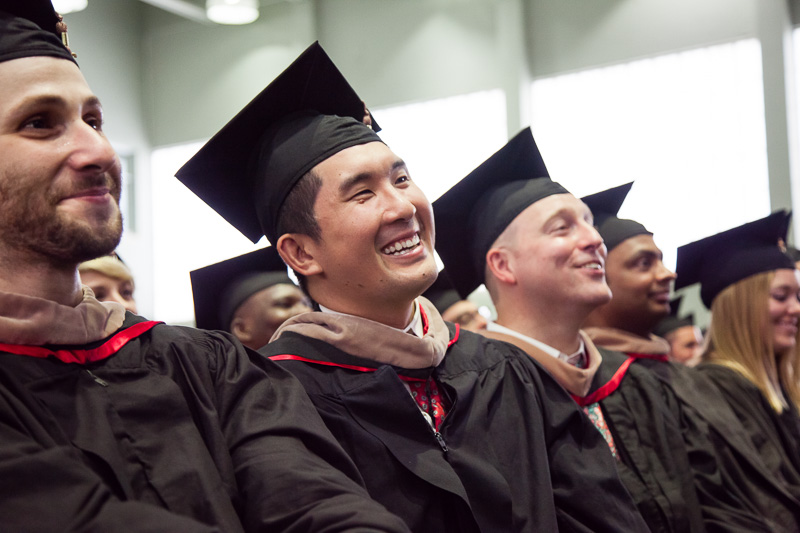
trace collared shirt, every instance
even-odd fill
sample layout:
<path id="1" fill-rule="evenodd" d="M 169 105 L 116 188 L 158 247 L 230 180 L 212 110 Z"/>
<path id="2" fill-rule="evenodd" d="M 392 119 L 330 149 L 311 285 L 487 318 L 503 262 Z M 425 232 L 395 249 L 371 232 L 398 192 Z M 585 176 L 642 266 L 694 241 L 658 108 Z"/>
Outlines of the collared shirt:
<path id="1" fill-rule="evenodd" d="M 491 321 L 487 326 L 487 330 L 498 332 L 518 338 L 523 341 L 533 345 L 548 354 L 572 365 L 582 367 L 585 365 L 585 345 L 583 339 L 579 337 L 580 342 L 579 349 L 572 354 L 566 354 L 553 347 L 546 344 L 538 340 Z"/>
<path id="2" fill-rule="evenodd" d="M 414 335 L 420 338 L 424 337 L 424 327 L 421 315 L 420 306 L 418 300 L 415 299 L 413 303 L 414 307 L 414 314 L 409 324 L 401 330 L 400 328 L 391 328 Z M 328 308 L 318 303 L 321 312 L 347 316 L 349 314 L 336 311 Z"/>
<path id="3" fill-rule="evenodd" d="M 424 337 L 424 327 L 421 315 L 421 308 L 417 299 L 415 299 L 413 304 L 414 306 L 414 314 L 409 324 L 401 330 L 398 328 L 392 328 L 404 332 L 420 338 Z M 412 397 L 419 408 L 419 411 L 431 427 L 435 430 L 436 426 L 434 419 L 421 405 L 421 398 L 418 397 L 420 393 L 412 390 L 411 386 L 406 381 L 402 381 L 403 385 Z M 332 310 L 318 303 L 321 312 L 342 315 L 348 314 Z M 425 396 L 424 400 L 427 402 L 428 400 Z"/>

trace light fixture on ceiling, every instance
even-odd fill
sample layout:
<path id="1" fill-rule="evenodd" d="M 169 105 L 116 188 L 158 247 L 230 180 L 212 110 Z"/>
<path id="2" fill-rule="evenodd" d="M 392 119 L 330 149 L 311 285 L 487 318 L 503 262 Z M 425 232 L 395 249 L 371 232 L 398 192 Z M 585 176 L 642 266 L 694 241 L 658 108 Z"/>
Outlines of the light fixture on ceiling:
<path id="1" fill-rule="evenodd" d="M 256 20 L 259 15 L 258 0 L 206 0 L 206 14 L 211 21 L 221 24 L 239 25 L 244 24 L 248 24 Z"/>
<path id="2" fill-rule="evenodd" d="M 56 12 L 63 15 L 64 14 L 81 11 L 87 8 L 88 0 L 53 0 L 52 4 Z"/>

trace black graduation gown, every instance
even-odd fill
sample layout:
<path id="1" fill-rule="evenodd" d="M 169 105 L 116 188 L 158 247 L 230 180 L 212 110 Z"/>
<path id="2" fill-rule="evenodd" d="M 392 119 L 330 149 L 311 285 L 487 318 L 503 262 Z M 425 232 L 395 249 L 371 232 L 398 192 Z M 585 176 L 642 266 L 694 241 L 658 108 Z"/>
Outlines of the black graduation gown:
<path id="1" fill-rule="evenodd" d="M 407 531 L 406 526 L 370 499 L 356 481 L 360 475 L 322 423 L 297 381 L 286 371 L 270 364 L 253 365 L 251 359 L 262 359 L 225 335 L 143 322 L 129 313 L 122 329 L 109 339 L 87 346 L 58 348 L 114 353 L 110 357 L 85 365 L 64 363 L 57 359 L 18 355 L 20 347 L 0 345 L 0 529 L 11 532 L 94 531 L 200 532 L 277 531 Z M 22 351 L 47 351 L 39 347 L 22 347 Z"/>
<path id="2" fill-rule="evenodd" d="M 792 533 L 800 531 L 800 501 L 785 482 L 766 466 L 753 444 L 742 430 L 742 423 L 727 403 L 708 373 L 667 362 L 638 357 L 636 364 L 650 371 L 665 384 L 680 403 L 682 433 L 688 450 L 697 490 L 703 509 L 707 531 L 748 532 L 771 532 Z M 757 403 L 755 395 L 748 402 L 751 407 Z"/>
<path id="3" fill-rule="evenodd" d="M 415 533 L 541 531 L 580 531 L 635 532 L 648 530 L 616 475 L 614 461 L 603 438 L 560 386 L 525 354 L 513 346 L 456 329 L 448 323 L 452 341 L 442 362 L 435 368 L 408 370 L 352 356 L 323 341 L 288 332 L 259 351 L 267 357 L 274 357 L 300 379 L 330 430 L 354 460 L 372 497 L 403 518 Z M 426 378 L 433 375 L 451 405 L 439 432 L 432 430 L 403 384 L 401 377 Z"/>
<path id="4" fill-rule="evenodd" d="M 598 347 L 602 360 L 586 399 L 594 397 L 598 401 L 613 438 L 620 462 L 620 477 L 630 492 L 647 524 L 653 532 L 705 532 L 699 503 L 691 475 L 687 451 L 682 440 L 675 401 L 663 393 L 662 385 L 648 372 L 636 366 L 625 354 Z"/>
<path id="5" fill-rule="evenodd" d="M 716 398 L 709 394 L 703 395 L 707 402 L 720 409 L 725 406 L 730 409 L 743 428 L 749 442 L 756 451 L 774 485 L 781 485 L 792 497 L 791 504 L 786 505 L 792 512 L 792 522 L 781 522 L 783 528 L 778 531 L 800 531 L 800 525 L 800 482 L 800 416 L 793 406 L 779 414 L 775 412 L 755 385 L 735 371 L 721 365 L 713 364 L 702 364 L 695 370 L 715 386 Z"/>

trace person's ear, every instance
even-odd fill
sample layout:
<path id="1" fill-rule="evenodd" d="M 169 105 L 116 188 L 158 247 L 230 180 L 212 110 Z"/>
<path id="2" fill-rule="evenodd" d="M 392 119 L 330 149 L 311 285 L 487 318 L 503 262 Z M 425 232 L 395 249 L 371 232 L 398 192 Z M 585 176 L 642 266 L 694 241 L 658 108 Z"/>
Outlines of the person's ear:
<path id="1" fill-rule="evenodd" d="M 242 318 L 237 316 L 232 320 L 231 325 L 231 332 L 245 345 L 251 341 L 253 337 L 252 331 L 248 326 L 247 321 Z"/>
<path id="2" fill-rule="evenodd" d="M 314 240 L 309 236 L 301 234 L 290 234 L 283 234 L 278 240 L 276 247 L 280 255 L 290 268 L 296 272 L 306 277 L 322 273 L 323 271 L 322 267 L 317 261 L 314 256 Z"/>
<path id="3" fill-rule="evenodd" d="M 517 282 L 514 270 L 514 266 L 510 256 L 510 252 L 504 248 L 491 248 L 486 255 L 486 263 L 489 270 L 494 277 L 499 281 L 503 283 L 513 285 Z"/>

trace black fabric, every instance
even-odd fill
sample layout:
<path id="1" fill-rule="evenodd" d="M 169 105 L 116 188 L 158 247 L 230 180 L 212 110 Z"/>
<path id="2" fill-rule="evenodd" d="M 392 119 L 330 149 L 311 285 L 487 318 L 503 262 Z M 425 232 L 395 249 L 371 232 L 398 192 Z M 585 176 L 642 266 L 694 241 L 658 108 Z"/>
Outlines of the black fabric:
<path id="1" fill-rule="evenodd" d="M 595 226 L 603 239 L 608 251 L 610 251 L 627 239 L 641 234 L 652 235 L 641 223 L 631 220 L 618 218 L 617 214 L 634 182 L 629 183 L 608 189 L 582 198 L 582 200 L 592 211 Z"/>
<path id="2" fill-rule="evenodd" d="M 441 315 L 450 307 L 461 300 L 461 298 L 457 291 L 454 289 L 451 281 L 445 270 L 439 271 L 436 281 L 421 295 L 432 302 Z"/>
<path id="3" fill-rule="evenodd" d="M 464 299 L 484 281 L 485 256 L 493 243 L 513 220 L 526 208 L 537 201 L 555 194 L 569 194 L 564 187 L 551 180 L 530 129 L 526 128 L 514 137 L 503 147 L 433 203 L 437 234 L 437 250 L 447 268 L 455 288 Z"/>
<path id="4" fill-rule="evenodd" d="M 682 300 L 682 296 L 674 297 L 670 302 L 670 314 L 659 322 L 654 328 L 652 333 L 658 336 L 663 337 L 669 333 L 683 327 L 695 325 L 693 313 L 681 317 L 679 313 Z"/>
<path id="5" fill-rule="evenodd" d="M 753 384 L 734 370 L 715 364 L 701 364 L 696 370 L 715 387 L 716 398 L 705 393 L 706 402 L 718 411 L 726 408 L 732 411 L 744 431 L 744 435 L 768 472 L 767 476 L 778 489 L 773 490 L 779 493 L 775 506 L 774 516 L 783 518 L 780 531 L 796 531 L 800 530 L 800 481 L 800 418 L 796 409 L 790 408 L 779 414 L 773 410 L 766 399 Z M 778 503 L 791 507 L 788 512 L 779 508 Z M 793 499 L 786 503 L 785 493 L 791 495 Z M 787 517 L 792 514 L 792 521 Z"/>
<path id="6" fill-rule="evenodd" d="M 766 217 L 737 227 L 680 247 L 677 252 L 676 283 L 675 288 L 679 289 L 695 283 L 701 283 L 701 298 L 705 306 L 710 309 L 714 298 L 723 290 L 729 286 L 752 275 L 778 269 L 795 269 L 794 263 L 779 245 L 780 241 L 785 243 L 790 215 L 788 211 L 778 211 Z"/>
<path id="7" fill-rule="evenodd" d="M 372 118 L 372 129 L 361 122 L 365 114 L 364 104 L 319 44 L 315 42 L 216 134 L 177 172 L 176 177 L 231 224 L 255 243 L 264 234 L 273 245 L 277 240 L 277 217 L 285 198 L 302 175 L 318 163 L 337 152 L 358 144 L 381 141 L 376 132 L 381 130 Z"/>
<path id="8" fill-rule="evenodd" d="M 743 430 L 738 418 L 723 399 L 715 384 L 702 372 L 676 364 L 642 357 L 632 366 L 647 370 L 663 384 L 664 393 L 678 401 L 681 432 L 687 450 L 696 489 L 707 531 L 736 532 L 765 532 L 786 533 L 800 531 L 800 503 L 789 487 L 769 470 Z"/>
<path id="9" fill-rule="evenodd" d="M 214 334 L 187 328 L 159 325 L 125 345 L 118 353 L 99 362 L 85 366 L 0 352 L 0 522 L 4 531 L 141 531 L 153 532 L 322 531 L 407 531 L 398 519 L 365 497 L 357 470 L 325 428 L 296 380 L 284 370 L 265 362 L 224 334 Z M 124 328 L 140 320 L 129 313 Z M 250 359 L 259 359 L 260 369 Z"/>
<path id="10" fill-rule="evenodd" d="M 44 56 L 66 59 L 75 62 L 71 54 L 62 43 L 60 35 L 56 28 L 59 19 L 49 0 L 0 0 L 0 62 L 27 57 Z"/>
<path id="11" fill-rule="evenodd" d="M 354 369 L 289 359 L 279 362 L 299 378 L 329 428 L 355 462 L 372 497 L 403 518 L 416 533 L 540 531 L 585 532 L 648 531 L 616 474 L 616 468 L 605 441 L 563 389 L 534 361 L 514 347 L 463 331 L 437 368 L 414 371 L 379 364 L 344 353 L 329 344 L 290 332 L 259 350 L 267 357 L 289 354 L 325 363 L 352 365 Z M 399 375 L 421 378 L 433 375 L 451 407 L 440 429 L 441 443 L 400 380 Z"/>
<path id="12" fill-rule="evenodd" d="M 293 284 L 287 273 L 287 268 L 274 247 L 269 246 L 255 251 L 195 270 L 190 273 L 193 294 L 196 324 L 198 328 L 230 331 L 230 325 L 236 310 L 252 295 L 273 285 L 282 283 Z"/>
<path id="13" fill-rule="evenodd" d="M 705 532 L 699 505 L 690 472 L 687 454 L 682 441 L 677 415 L 677 405 L 665 394 L 657 381 L 647 372 L 632 365 L 614 392 L 599 402 L 603 415 L 611 433 L 618 453 L 620 476 L 652 532 Z M 603 359 L 593 380 L 589 395 L 610 382 L 622 364 L 629 358 L 625 354 L 598 347 Z"/>

